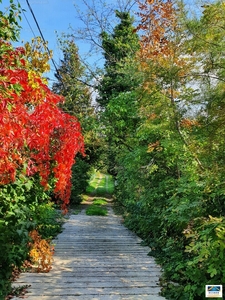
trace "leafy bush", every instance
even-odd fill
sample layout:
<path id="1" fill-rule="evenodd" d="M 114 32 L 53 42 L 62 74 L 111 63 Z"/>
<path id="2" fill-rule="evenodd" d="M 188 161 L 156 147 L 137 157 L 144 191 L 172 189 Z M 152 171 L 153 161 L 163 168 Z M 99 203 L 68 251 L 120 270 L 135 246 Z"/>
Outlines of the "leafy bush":
<path id="1" fill-rule="evenodd" d="M 36 224 L 36 228 L 43 239 L 53 239 L 57 234 L 61 232 L 62 228 L 63 219 L 62 216 L 62 212 L 59 210 L 57 210 L 54 203 L 49 201 L 49 202 L 41 204 L 36 208 L 35 214 Z"/>
<path id="2" fill-rule="evenodd" d="M 5 296 L 9 292 L 11 284 L 10 280 L 14 267 L 20 268 L 23 262 L 28 256 L 28 247 L 27 247 L 29 239 L 28 234 L 35 226 L 34 215 L 34 207 L 31 202 L 35 203 L 35 199 L 33 199 L 33 192 L 37 191 L 37 197 L 40 196 L 40 191 L 39 192 L 35 188 L 34 181 L 31 179 L 27 180 L 26 178 L 20 177 L 12 184 L 1 186 L 0 191 L 1 206 L 0 209 L 0 282 L 0 298 Z M 42 193 L 43 198 L 46 196 Z M 43 193 L 43 186 L 42 191 Z"/>
<path id="3" fill-rule="evenodd" d="M 188 283 L 184 290 L 192 290 L 194 287 L 195 294 L 200 297 L 204 297 L 204 286 L 208 284 L 223 283 L 225 282 L 225 258 L 224 254 L 225 246 L 225 218 L 220 216 L 220 218 L 209 216 L 209 218 L 198 218 L 194 220 L 193 225 L 187 228 L 184 233 L 188 241 L 188 243 L 185 248 L 185 252 L 188 253 L 188 260 L 185 265 L 186 272 L 185 270 L 186 279 Z"/>
<path id="4" fill-rule="evenodd" d="M 70 204 L 79 204 L 82 200 L 82 193 L 84 193 L 85 192 L 88 185 L 88 182 L 90 178 L 89 172 L 91 167 L 89 163 L 83 159 L 77 156 L 76 160 L 76 164 L 73 165 L 72 170 L 72 182 L 71 195 Z"/>
<path id="5" fill-rule="evenodd" d="M 159 170 L 152 175 L 150 174 L 146 175 L 142 170 L 131 177 L 129 174 L 133 167 L 131 163 L 118 174 L 116 192 L 118 204 L 120 200 L 125 210 L 124 216 L 126 225 L 144 239 L 151 249 L 150 254 L 156 257 L 158 263 L 162 264 L 163 270 L 163 274 L 161 282 L 163 289 L 163 295 L 169 299 L 186 300 L 200 300 L 204 298 L 204 288 L 206 284 L 224 283 L 225 270 L 224 268 L 225 262 L 224 252 L 225 246 L 225 221 L 224 217 L 215 217 L 224 214 L 220 205 L 223 193 L 214 183 L 204 180 L 196 175 L 195 168 L 189 164 L 186 169 L 181 178 L 177 179 L 167 173 L 165 177 L 163 175 L 163 170 Z M 208 216 L 210 210 L 214 216 L 208 217 Z M 156 179 L 160 174 L 161 180 Z M 128 177 L 130 181 L 126 181 Z"/>
<path id="6" fill-rule="evenodd" d="M 6 296 L 10 291 L 11 287 L 11 283 L 10 281 L 14 268 L 20 269 L 20 268 L 25 260 L 29 259 L 29 249 L 28 245 L 30 242 L 29 233 L 36 228 L 38 229 L 43 238 L 49 239 L 57 234 L 61 229 L 61 224 L 60 213 L 56 211 L 53 205 L 49 201 L 49 195 L 35 178 L 30 178 L 20 175 L 14 183 L 2 186 L 1 185 L 0 192 L 1 205 L 0 212 L 0 251 L 3 255 L 0 255 L 0 298 Z"/>

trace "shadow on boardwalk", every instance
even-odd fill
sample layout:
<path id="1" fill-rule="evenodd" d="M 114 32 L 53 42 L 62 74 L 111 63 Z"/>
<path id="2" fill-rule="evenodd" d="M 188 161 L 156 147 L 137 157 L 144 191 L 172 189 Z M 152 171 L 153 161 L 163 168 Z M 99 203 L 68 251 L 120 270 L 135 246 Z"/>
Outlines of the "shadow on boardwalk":
<path id="1" fill-rule="evenodd" d="M 166 299 L 159 296 L 160 288 L 158 283 L 160 274 L 160 269 L 155 263 L 153 258 L 148 256 L 149 248 L 140 245 L 141 240 L 121 224 L 119 217 L 114 214 L 110 205 L 108 205 L 109 214 L 105 217 L 97 216 L 86 216 L 84 209 L 79 215 L 72 215 L 64 225 L 64 231 L 60 234 L 54 242 L 55 246 L 55 251 L 53 269 L 48 273 L 37 274 L 33 273 L 23 273 L 14 285 L 31 285 L 26 295 L 26 299 L 31 300 L 72 300 L 76 299 L 85 300 L 143 300 L 141 299 L 153 300 Z"/>

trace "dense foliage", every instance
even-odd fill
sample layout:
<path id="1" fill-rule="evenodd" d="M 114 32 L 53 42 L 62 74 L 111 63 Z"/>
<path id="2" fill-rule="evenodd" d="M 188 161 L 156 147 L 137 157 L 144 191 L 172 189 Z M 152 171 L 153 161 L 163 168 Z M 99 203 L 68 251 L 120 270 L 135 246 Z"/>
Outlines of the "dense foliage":
<path id="1" fill-rule="evenodd" d="M 12 3 L 9 16 L 5 16 L 1 12 L 0 19 L 4 25 L 0 30 L 0 80 L 1 84 L 0 89 L 0 141 L 1 145 L 0 156 L 0 253 L 0 295 L 1 299 L 9 291 L 10 285 L 9 281 L 13 269 L 20 267 L 23 261 L 27 258 L 29 250 L 28 244 L 30 231 L 36 228 L 41 230 L 40 219 L 40 204 L 46 204 L 52 194 L 62 203 L 64 210 L 69 203 L 71 188 L 71 170 L 76 154 L 84 152 L 84 145 L 80 125 L 76 117 L 66 114 L 59 108 L 59 104 L 63 101 L 62 97 L 52 93 L 39 73 L 33 70 L 32 61 L 27 58 L 25 49 L 21 47 L 14 49 L 10 42 L 11 39 L 15 40 L 17 34 L 13 25 L 18 25 L 12 15 L 17 14 L 17 7 Z M 40 69 L 35 60 L 36 70 Z M 43 59 L 39 61 L 43 67 Z"/>
<path id="2" fill-rule="evenodd" d="M 134 57 L 137 50 L 139 49 L 138 36 L 134 31 L 133 24 L 134 20 L 128 12 L 122 12 L 116 11 L 116 17 L 120 20 L 119 24 L 115 27 L 112 34 L 108 34 L 108 33 L 104 31 L 101 33 L 102 41 L 102 47 L 104 51 L 105 63 L 105 73 L 98 88 L 99 93 L 100 97 L 99 96 L 98 101 L 102 107 L 106 106 L 111 98 L 119 94 L 120 93 L 130 91 L 131 87 L 135 88 L 136 85 L 134 79 L 126 77 L 126 72 L 124 72 L 124 65 L 131 62 Z"/>
<path id="3" fill-rule="evenodd" d="M 224 221 L 225 208 L 224 189 L 224 121 L 224 37 L 224 3 L 218 2 L 205 5 L 194 17 L 187 13 L 181 2 L 143 0 L 139 2 L 139 24 L 136 29 L 140 37 L 140 50 L 136 50 L 135 62 L 129 65 L 120 61 L 120 67 L 123 72 L 123 78 L 135 78 L 138 85 L 131 86 L 125 92 L 120 89 L 120 83 L 115 80 L 113 90 L 118 87 L 117 93 L 107 92 L 99 99 L 100 104 L 108 100 L 102 113 L 103 127 L 112 157 L 108 156 L 109 169 L 116 179 L 116 199 L 119 206 L 124 209 L 125 223 L 142 237 L 151 248 L 151 254 L 155 255 L 162 266 L 164 271 L 162 281 L 164 295 L 169 299 L 204 299 L 206 284 L 224 283 L 225 278 L 224 263 Z M 100 91 L 104 89 L 108 74 L 108 66 L 106 63 L 106 79 L 103 78 Z M 127 58 L 135 58 L 129 52 Z M 103 35 L 103 49 L 105 41 Z"/>
<path id="4" fill-rule="evenodd" d="M 113 31 L 110 35 L 102 31 L 102 47 L 104 51 L 105 61 L 105 73 L 98 86 L 98 94 L 97 101 L 99 102 L 102 109 L 101 118 L 102 123 L 101 130 L 108 145 L 104 148 L 105 152 L 105 162 L 108 166 L 107 172 L 112 175 L 116 175 L 118 171 L 119 165 L 116 158 L 119 153 L 126 153 L 133 149 L 132 141 L 133 139 L 135 129 L 139 118 L 137 110 L 137 94 L 135 90 L 140 82 L 139 76 L 135 76 L 137 65 L 134 59 L 137 51 L 140 47 L 138 40 L 138 36 L 135 32 L 135 28 L 133 24 L 134 20 L 128 12 L 120 12 L 116 11 L 116 16 L 119 20 L 119 24 L 115 26 Z"/>
<path id="5" fill-rule="evenodd" d="M 53 85 L 53 91 L 58 94 L 65 96 L 65 102 L 61 104 L 62 110 L 72 115 L 75 115 L 82 127 L 82 135 L 84 136 L 85 148 L 85 152 L 86 156 L 79 155 L 76 159 L 76 163 L 72 169 L 72 185 L 71 204 L 76 204 L 80 203 L 82 199 L 81 196 L 85 191 L 89 181 L 91 167 L 93 166 L 98 158 L 98 154 L 100 146 L 99 139 L 97 135 L 97 116 L 92 105 L 92 90 L 87 82 L 87 78 L 85 78 L 85 69 L 80 60 L 77 47 L 74 42 L 71 36 L 67 36 L 63 35 L 59 40 L 62 51 L 64 56 L 60 63 L 60 66 L 56 75 L 57 80 Z"/>

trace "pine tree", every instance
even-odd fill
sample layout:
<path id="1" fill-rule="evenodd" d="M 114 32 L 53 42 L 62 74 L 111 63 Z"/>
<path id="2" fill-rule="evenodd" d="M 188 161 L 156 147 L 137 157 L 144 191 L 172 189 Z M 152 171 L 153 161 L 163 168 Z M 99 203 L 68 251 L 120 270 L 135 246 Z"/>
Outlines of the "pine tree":
<path id="1" fill-rule="evenodd" d="M 126 64 L 133 61 L 136 53 L 139 48 L 139 40 L 138 35 L 134 32 L 134 28 L 133 24 L 134 20 L 128 12 L 122 12 L 116 11 L 116 16 L 120 19 L 120 23 L 114 28 L 113 34 L 109 34 L 106 32 L 102 32 L 101 36 L 102 38 L 102 46 L 104 51 L 105 63 L 105 73 L 98 88 L 99 92 L 99 96 L 98 101 L 101 106 L 104 107 L 108 104 L 110 98 L 117 96 L 119 93 L 129 91 L 135 87 L 136 85 L 135 81 L 127 75 L 125 68 Z"/>
<path id="2" fill-rule="evenodd" d="M 85 149 L 86 157 L 84 158 L 80 156 L 76 158 L 76 163 L 73 167 L 72 172 L 72 196 L 71 203 L 76 203 L 81 201 L 80 195 L 85 191 L 89 177 L 88 172 L 92 164 L 97 160 L 98 156 L 99 142 L 98 142 L 96 125 L 97 117 L 94 111 L 94 107 L 92 105 L 92 100 L 91 91 L 87 83 L 85 85 L 85 67 L 81 64 L 78 53 L 78 49 L 74 42 L 70 40 L 62 40 L 61 44 L 64 57 L 58 70 L 58 73 L 56 74 L 57 82 L 53 84 L 53 91 L 64 96 L 66 101 L 62 105 L 63 110 L 71 114 L 76 116 L 81 124 L 85 142 Z"/>
<path id="3" fill-rule="evenodd" d="M 62 43 L 63 59 L 61 60 L 61 64 L 55 76 L 57 78 L 57 82 L 54 83 L 52 88 L 55 93 L 63 95 L 66 99 L 66 101 L 63 105 L 62 109 L 71 114 L 75 114 L 82 123 L 83 116 L 87 114 L 93 110 L 91 106 L 91 93 L 89 87 L 83 82 L 82 78 L 84 75 L 85 70 L 81 63 L 79 59 L 78 51 L 77 47 L 73 41 L 65 41 L 60 43 Z M 81 125 L 84 127 L 84 124 Z"/>

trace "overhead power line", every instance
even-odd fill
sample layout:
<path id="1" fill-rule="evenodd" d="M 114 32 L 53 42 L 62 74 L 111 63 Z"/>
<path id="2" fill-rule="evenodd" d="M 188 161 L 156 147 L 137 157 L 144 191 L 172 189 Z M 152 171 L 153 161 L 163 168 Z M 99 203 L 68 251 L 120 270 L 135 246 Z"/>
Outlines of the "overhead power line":
<path id="1" fill-rule="evenodd" d="M 28 0 L 26 0 L 28 7 L 32 15 L 37 27 L 41 37 L 44 43 L 48 53 L 50 57 L 51 57 L 51 53 L 47 45 L 47 43 L 42 32 L 36 17 L 32 9 Z M 58 76 L 58 78 L 61 82 L 64 89 L 65 91 L 66 89 L 65 85 L 62 79 L 57 66 L 53 58 L 51 58 L 51 60 L 55 69 L 56 72 Z M 76 80 L 85 85 L 89 87 L 94 88 L 94 86 L 82 80 L 83 79 L 76 78 Z M 34 36 L 35 38 L 36 36 L 26 16 L 24 12 L 24 10 L 22 10 L 24 16 Z M 19 0 L 17 0 L 18 3 L 21 7 L 21 3 L 20 5 Z M 57 80 L 49 79 L 52 81 L 56 81 Z"/>
<path id="2" fill-rule="evenodd" d="M 29 22 L 26 16 L 26 14 L 25 14 L 23 9 L 22 8 L 22 12 L 25 19 L 28 24 L 29 27 L 35 38 L 36 36 L 32 28 L 32 27 Z M 17 0 L 17 3 L 20 5 L 19 1 Z"/>
<path id="3" fill-rule="evenodd" d="M 51 53 L 48 47 L 42 32 L 37 20 L 33 11 L 28 0 L 26 0 L 28 7 L 32 15 L 37 27 L 41 37 L 44 43 L 46 48 L 49 55 L 50 57 L 51 55 Z M 65 89 L 65 87 L 64 83 L 61 78 L 61 76 L 59 72 L 55 62 L 53 58 L 51 58 L 51 60 L 53 64 L 57 74 L 62 84 L 64 89 Z"/>

